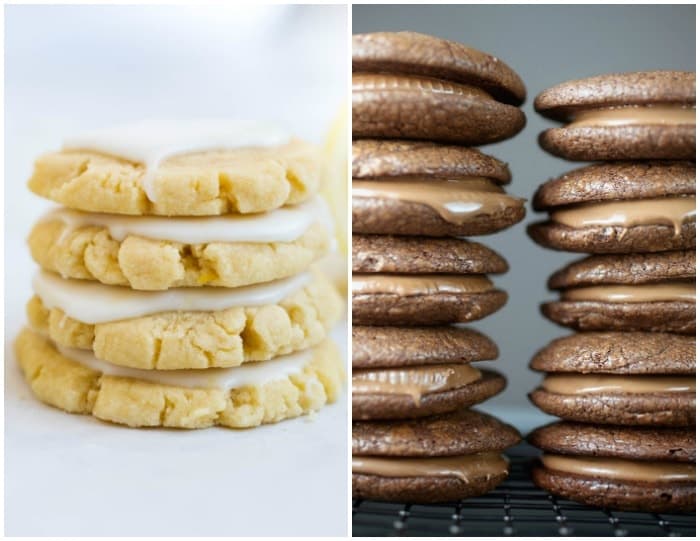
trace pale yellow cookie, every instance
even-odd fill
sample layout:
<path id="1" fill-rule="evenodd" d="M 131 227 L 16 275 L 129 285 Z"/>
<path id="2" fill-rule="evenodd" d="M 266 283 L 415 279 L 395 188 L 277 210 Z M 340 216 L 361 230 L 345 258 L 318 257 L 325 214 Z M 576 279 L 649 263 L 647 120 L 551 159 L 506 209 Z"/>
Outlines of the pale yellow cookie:
<path id="1" fill-rule="evenodd" d="M 262 147 L 190 153 L 169 157 L 162 162 L 149 180 L 153 201 L 147 196 L 142 183 L 145 172 L 144 165 L 91 151 L 67 150 L 47 154 L 36 160 L 33 174 L 29 181 L 29 187 L 34 193 L 71 208 L 86 211 L 136 215 L 195 216 L 264 212 L 289 204 L 302 202 L 318 191 L 320 183 L 320 151 L 314 146 L 296 139 L 279 147 Z"/>
<path id="2" fill-rule="evenodd" d="M 328 233 L 320 222 L 314 224 L 297 240 L 290 242 L 262 243 L 238 242 L 215 242 L 204 244 L 187 244 L 149 239 L 133 235 L 126 236 L 121 242 L 111 237 L 108 228 L 100 226 L 83 226 L 72 229 L 61 220 L 47 219 L 36 224 L 29 236 L 28 241 L 32 257 L 44 269 L 55 272 L 66 278 L 95 280 L 108 285 L 121 285 L 140 290 L 162 290 L 176 287 L 219 286 L 232 288 L 289 277 L 304 271 L 327 251 L 329 244 Z"/>
<path id="3" fill-rule="evenodd" d="M 25 329 L 18 336 L 15 347 L 19 364 L 33 392 L 42 402 L 72 413 L 91 414 L 100 419 L 134 427 L 202 428 L 217 425 L 238 428 L 253 427 L 299 416 L 320 409 L 324 404 L 334 402 L 341 390 L 344 377 L 344 369 L 337 349 L 331 341 L 325 341 L 314 349 L 309 360 L 299 372 L 265 383 L 226 390 L 220 389 L 203 389 L 169 385 L 112 375 L 105 375 L 60 353 L 50 341 L 33 331 Z"/>
<path id="4" fill-rule="evenodd" d="M 144 369 L 158 369 L 167 370 L 188 368 L 233 367 L 249 361 L 260 361 L 313 346 L 321 342 L 340 315 L 342 301 L 332 283 L 317 272 L 310 284 L 276 304 L 248 307 L 239 307 L 213 312 L 165 312 L 153 315 L 105 323 L 91 324 L 75 320 L 57 308 L 47 309 L 38 296 L 34 296 L 27 305 L 27 315 L 32 328 L 50 338 L 61 346 L 92 350 L 97 358 L 118 365 Z"/>

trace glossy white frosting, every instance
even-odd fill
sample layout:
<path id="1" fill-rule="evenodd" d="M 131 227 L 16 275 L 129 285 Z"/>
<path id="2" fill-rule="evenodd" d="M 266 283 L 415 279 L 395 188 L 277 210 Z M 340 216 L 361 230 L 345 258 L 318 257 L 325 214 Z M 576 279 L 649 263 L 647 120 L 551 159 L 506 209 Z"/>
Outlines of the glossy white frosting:
<path id="1" fill-rule="evenodd" d="M 290 135 L 277 127 L 256 122 L 238 121 L 227 119 L 157 120 L 153 119 L 86 132 L 64 140 L 62 148 L 90 150 L 145 164 L 146 172 L 142 179 L 142 186 L 149 200 L 156 202 L 153 183 L 153 173 L 163 160 L 173 155 L 200 151 L 229 149 L 248 147 L 262 147 L 277 146 L 287 143 L 290 139 Z"/>
<path id="2" fill-rule="evenodd" d="M 273 381 L 278 381 L 302 372 L 305 365 L 311 361 L 314 350 L 306 350 L 278 357 L 268 361 L 247 363 L 238 367 L 224 368 L 165 370 L 146 370 L 119 366 L 97 359 L 90 351 L 57 346 L 58 351 L 64 356 L 105 375 L 132 378 L 166 385 L 193 388 L 213 388 L 227 390 L 249 386 L 257 386 Z"/>
<path id="3" fill-rule="evenodd" d="M 133 318 L 167 311 L 215 311 L 244 306 L 257 306 L 269 304 L 275 304 L 304 287 L 312 280 L 309 272 L 291 277 L 264 283 L 237 288 L 216 288 L 212 287 L 190 288 L 176 288 L 163 291 L 139 291 L 124 287 L 105 285 L 95 281 L 66 279 L 45 271 L 38 271 L 33 281 L 33 288 L 46 307 L 60 309 L 71 318 L 90 324 L 94 324 Z"/>
<path id="4" fill-rule="evenodd" d="M 332 234 L 332 220 L 327 204 L 317 195 L 309 201 L 295 206 L 284 207 L 264 213 L 249 215 L 229 215 L 206 217 L 180 217 L 134 216 L 83 212 L 62 207 L 51 210 L 42 217 L 43 221 L 60 220 L 67 226 L 62 235 L 65 235 L 76 228 L 88 226 L 99 226 L 107 228 L 112 239 L 120 241 L 131 235 L 157 240 L 170 241 L 188 244 L 202 244 L 214 242 L 252 242 L 256 243 L 279 242 L 292 242 L 300 238 L 315 222 L 321 222 L 329 233 Z"/>

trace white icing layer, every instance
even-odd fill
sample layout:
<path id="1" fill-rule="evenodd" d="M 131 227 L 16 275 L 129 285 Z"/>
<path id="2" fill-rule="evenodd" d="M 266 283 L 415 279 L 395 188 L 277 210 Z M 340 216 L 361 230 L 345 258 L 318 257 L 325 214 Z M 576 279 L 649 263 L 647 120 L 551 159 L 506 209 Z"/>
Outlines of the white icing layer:
<path id="1" fill-rule="evenodd" d="M 333 230 L 332 219 L 326 203 L 318 196 L 311 200 L 299 205 L 280 208 L 264 213 L 252 215 L 228 215 L 208 217 L 178 217 L 134 216 L 83 212 L 60 207 L 50 211 L 42 217 L 42 221 L 59 220 L 66 224 L 63 236 L 76 228 L 88 226 L 99 226 L 107 228 L 112 239 L 122 242 L 129 234 L 156 240 L 170 241 L 188 244 L 202 244 L 214 242 L 292 242 L 300 238 L 315 222 L 321 222 L 330 234 Z"/>
<path id="2" fill-rule="evenodd" d="M 249 147 L 261 147 L 277 146 L 287 143 L 290 139 L 290 135 L 277 127 L 254 122 L 248 122 L 220 119 L 195 119 L 188 121 L 148 120 L 89 132 L 64 140 L 63 148 L 90 150 L 119 157 L 130 161 L 143 163 L 147 169 L 142 179 L 142 186 L 149 200 L 156 203 L 153 183 L 154 173 L 159 163 L 169 156 L 191 152 Z"/>
<path id="3" fill-rule="evenodd" d="M 164 291 L 138 291 L 123 287 L 105 285 L 94 281 L 66 279 L 45 271 L 39 271 L 33 281 L 33 289 L 47 308 L 59 308 L 70 317 L 85 323 L 94 324 L 133 318 L 162 312 L 177 311 L 217 311 L 236 307 L 275 304 L 304 287 L 311 281 L 311 273 L 304 273 L 291 277 L 270 282 L 237 288 L 177 288 Z"/>
<path id="4" fill-rule="evenodd" d="M 198 370 L 191 369 L 173 370 L 146 370 L 119 366 L 97 359 L 90 351 L 56 346 L 62 355 L 105 375 L 138 379 L 166 385 L 193 388 L 213 388 L 227 390 L 249 386 L 258 386 L 269 382 L 283 380 L 291 375 L 301 373 L 305 365 L 311 361 L 314 350 L 307 350 L 278 357 L 269 361 L 247 363 L 238 367 L 226 368 L 213 368 Z"/>

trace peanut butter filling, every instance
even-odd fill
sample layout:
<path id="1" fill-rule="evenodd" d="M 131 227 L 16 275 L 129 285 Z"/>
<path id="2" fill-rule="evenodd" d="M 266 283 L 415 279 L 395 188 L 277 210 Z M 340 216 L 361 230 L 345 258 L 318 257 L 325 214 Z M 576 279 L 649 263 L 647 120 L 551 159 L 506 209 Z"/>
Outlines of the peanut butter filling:
<path id="1" fill-rule="evenodd" d="M 468 364 L 446 364 L 429 367 L 420 367 L 396 369 L 370 370 L 354 370 L 352 377 L 352 394 L 390 394 L 409 395 L 417 405 L 425 394 L 453 390 L 473 383 L 481 378 L 481 372 L 477 369 Z"/>
<path id="2" fill-rule="evenodd" d="M 572 122 L 567 127 L 596 127 L 642 125 L 696 125 L 695 108 L 679 105 L 656 105 L 654 106 L 633 106 L 610 108 L 605 108 L 583 111 L 575 114 Z"/>
<path id="3" fill-rule="evenodd" d="M 366 274 L 353 274 L 352 281 L 352 294 L 395 294 L 403 296 L 429 295 L 444 293 L 454 293 L 458 294 L 487 292 L 493 289 L 493 284 L 490 279 L 483 275 L 458 275 L 416 274 L 415 275 L 370 273 Z"/>
<path id="4" fill-rule="evenodd" d="M 398 90 L 419 91 L 427 93 L 469 96 L 494 100 L 489 94 L 481 89 L 471 86 L 428 77 L 385 74 L 363 73 L 352 73 L 352 92 Z"/>
<path id="5" fill-rule="evenodd" d="M 696 482 L 695 463 L 683 463 L 660 461 L 648 461 L 602 457 L 568 456 L 544 454 L 540 459 L 546 468 L 562 472 L 591 477 L 597 477 L 630 481 L 647 482 Z"/>
<path id="6" fill-rule="evenodd" d="M 639 375 L 609 375 L 587 374 L 548 374 L 541 383 L 541 388 L 549 392 L 567 395 L 573 395 L 603 393 L 618 394 L 628 394 L 695 392 L 696 387 L 695 376 Z"/>
<path id="7" fill-rule="evenodd" d="M 578 204 L 574 206 L 555 210 L 551 212 L 551 220 L 558 223 L 577 229 L 591 226 L 615 226 L 632 227 L 642 225 L 669 225 L 673 227 L 676 236 L 680 235 L 683 223 L 695 217 L 695 195 L 684 197 L 665 197 L 637 200 L 599 202 Z"/>
<path id="8" fill-rule="evenodd" d="M 352 198 L 376 198 L 393 199 L 426 205 L 435 211 L 443 219 L 451 224 L 461 225 L 479 215 L 491 215 L 505 212 L 510 208 L 521 208 L 523 200 L 506 195 L 502 188 L 486 178 L 476 177 L 470 179 L 454 180 L 393 178 L 370 180 L 352 180 Z"/>
<path id="9" fill-rule="evenodd" d="M 695 283 L 688 281 L 667 281 L 653 284 L 619 285 L 605 285 L 573 288 L 563 291 L 561 297 L 563 301 L 592 301 L 618 303 L 667 302 L 679 301 L 686 302 L 696 302 L 696 292 Z"/>
<path id="10" fill-rule="evenodd" d="M 395 458 L 356 456 L 352 456 L 352 472 L 361 474 L 400 478 L 411 477 L 455 477 L 469 485 L 475 478 L 499 476 L 508 473 L 508 460 L 498 452 L 483 452 L 467 455 L 443 457 L 413 458 Z"/>

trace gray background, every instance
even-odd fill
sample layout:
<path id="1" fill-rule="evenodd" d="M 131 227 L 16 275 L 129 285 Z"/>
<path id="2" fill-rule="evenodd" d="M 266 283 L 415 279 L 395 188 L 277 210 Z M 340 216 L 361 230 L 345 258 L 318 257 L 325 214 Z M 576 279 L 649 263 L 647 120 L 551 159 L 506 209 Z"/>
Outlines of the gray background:
<path id="1" fill-rule="evenodd" d="M 539 183 L 581 165 L 554 158 L 540 149 L 536 143 L 538 133 L 553 124 L 534 113 L 532 103 L 535 96 L 545 88 L 566 80 L 611 72 L 659 69 L 695 70 L 695 6 L 421 6 L 355 5 L 352 10 L 354 32 L 413 30 L 451 39 L 495 55 L 503 60 L 521 76 L 528 90 L 528 98 L 523 108 L 528 118 L 527 127 L 512 140 L 483 147 L 485 152 L 509 163 L 514 178 L 508 192 L 530 199 Z M 473 326 L 489 334 L 499 345 L 501 354 L 496 367 L 508 376 L 509 384 L 505 392 L 479 407 L 498 415 L 526 431 L 548 419 L 526 400 L 526 395 L 539 381 L 540 375 L 529 371 L 527 364 L 534 353 L 555 337 L 565 335 L 568 331 L 551 323 L 539 314 L 539 303 L 554 296 L 546 290 L 546 279 L 554 270 L 581 256 L 542 249 L 525 235 L 526 224 L 542 218 L 533 213 L 528 205 L 528 215 L 522 223 L 497 235 L 476 238 L 495 249 L 508 259 L 512 270 L 494 281 L 511 295 L 508 304 L 500 311 Z"/>

